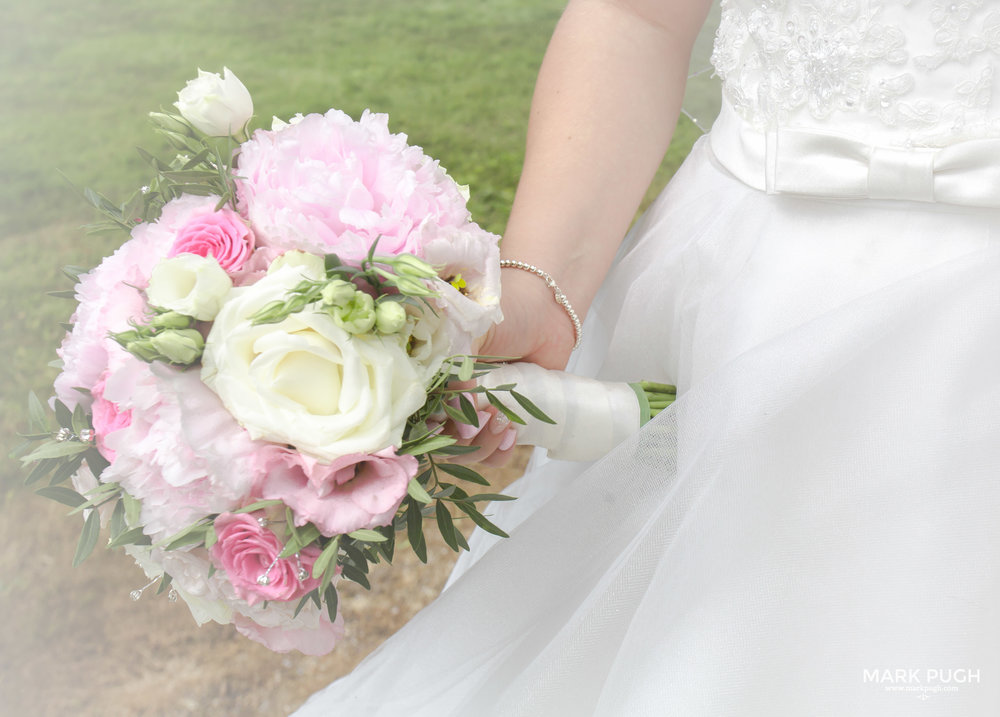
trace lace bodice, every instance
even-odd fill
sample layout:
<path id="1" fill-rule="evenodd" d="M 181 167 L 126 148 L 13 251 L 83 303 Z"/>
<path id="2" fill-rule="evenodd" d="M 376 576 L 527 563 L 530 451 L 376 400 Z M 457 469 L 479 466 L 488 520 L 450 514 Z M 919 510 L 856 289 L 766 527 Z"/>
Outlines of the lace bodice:
<path id="1" fill-rule="evenodd" d="M 758 131 L 766 132 L 781 127 L 829 129 L 882 145 L 900 147 L 944 147 L 966 140 L 1000 136 L 1000 2 L 993 0 L 722 0 L 722 18 L 712 60 L 724 84 L 724 97 L 739 116 Z"/>

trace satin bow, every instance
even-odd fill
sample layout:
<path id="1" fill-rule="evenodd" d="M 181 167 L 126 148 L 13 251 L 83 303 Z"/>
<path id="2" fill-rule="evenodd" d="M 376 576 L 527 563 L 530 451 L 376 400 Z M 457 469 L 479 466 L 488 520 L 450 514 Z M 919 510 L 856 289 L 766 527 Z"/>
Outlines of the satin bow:
<path id="1" fill-rule="evenodd" d="M 783 130 L 776 133 L 772 183 L 773 191 L 880 199 L 894 199 L 979 206 L 1000 206 L 1000 139 L 969 140 L 941 148 L 918 148 L 906 149 L 874 146 L 843 136 L 796 130 Z"/>
<path id="2" fill-rule="evenodd" d="M 969 206 L 1000 207 L 1000 138 L 969 140 L 940 148 L 907 148 L 878 146 L 847 136 L 813 130 L 784 128 L 775 131 L 759 132 L 742 120 L 731 107 L 725 105 L 710 135 L 713 151 L 721 163 L 738 178 L 753 187 L 772 193 L 789 193 L 809 195 L 936 202 Z"/>

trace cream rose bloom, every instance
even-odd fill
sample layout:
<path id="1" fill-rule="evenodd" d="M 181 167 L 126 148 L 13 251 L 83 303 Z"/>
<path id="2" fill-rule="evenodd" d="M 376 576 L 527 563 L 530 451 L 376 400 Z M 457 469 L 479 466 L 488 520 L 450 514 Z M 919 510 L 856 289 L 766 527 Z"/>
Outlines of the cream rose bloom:
<path id="1" fill-rule="evenodd" d="M 369 453 L 400 444 L 406 419 L 426 401 L 423 376 L 397 339 L 374 334 L 352 335 L 336 325 L 331 315 L 307 309 L 275 324 L 253 325 L 249 317 L 270 302 L 286 299 L 287 292 L 301 281 L 301 271 L 294 267 L 285 267 L 250 286 L 234 289 L 212 326 L 203 354 L 202 380 L 217 393 L 227 409 L 253 438 L 291 446 L 325 463 L 351 453 Z"/>

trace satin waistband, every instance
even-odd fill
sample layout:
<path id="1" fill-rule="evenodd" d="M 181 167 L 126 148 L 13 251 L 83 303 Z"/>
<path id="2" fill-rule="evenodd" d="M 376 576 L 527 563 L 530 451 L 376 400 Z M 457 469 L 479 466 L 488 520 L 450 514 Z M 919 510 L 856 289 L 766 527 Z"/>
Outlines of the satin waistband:
<path id="1" fill-rule="evenodd" d="M 753 128 L 727 103 L 723 103 L 722 111 L 709 134 L 713 152 L 722 165 L 736 177 L 750 186 L 766 192 L 835 197 L 906 200 L 983 207 L 1000 207 L 1000 138 L 969 140 L 941 148 L 905 148 L 873 145 L 853 137 L 811 129 L 784 128 L 762 132 Z"/>

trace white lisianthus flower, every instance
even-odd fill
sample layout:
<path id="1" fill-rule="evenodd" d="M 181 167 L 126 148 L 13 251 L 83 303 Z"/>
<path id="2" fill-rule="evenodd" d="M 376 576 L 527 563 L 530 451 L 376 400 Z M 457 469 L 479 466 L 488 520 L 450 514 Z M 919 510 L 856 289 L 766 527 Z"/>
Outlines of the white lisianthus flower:
<path id="1" fill-rule="evenodd" d="M 403 346 L 408 346 L 411 359 L 416 362 L 425 381 L 430 381 L 440 368 L 446 358 L 459 352 L 456 347 L 462 337 L 454 337 L 454 326 L 444 318 L 440 312 L 436 313 L 407 303 L 404 307 L 407 318 L 406 322 L 399 332 L 391 335 L 386 338 L 397 338 Z"/>
<path id="2" fill-rule="evenodd" d="M 197 78 L 188 81 L 184 89 L 178 92 L 178 100 L 175 104 L 181 115 L 197 129 L 207 135 L 222 137 L 240 135 L 253 114 L 253 103 L 249 92 L 240 80 L 228 68 L 224 68 L 222 77 L 217 73 L 205 72 L 199 69 Z"/>
<path id="3" fill-rule="evenodd" d="M 430 300 L 454 326 L 455 343 L 452 348 L 454 353 L 469 353 L 472 347 L 472 340 L 486 333 L 490 326 L 502 320 L 498 237 L 473 224 L 461 230 L 446 229 L 427 239 L 424 246 L 424 259 L 436 267 L 443 281 L 432 285 L 438 296 Z"/>
<path id="4" fill-rule="evenodd" d="M 229 624 L 233 617 L 232 606 L 224 592 L 225 582 L 221 574 L 209 577 L 211 564 L 204 549 L 166 551 L 148 546 L 126 545 L 124 549 L 135 561 L 150 580 L 161 578 L 165 572 L 171 576 L 171 585 L 188 606 L 197 624 L 201 625 L 211 621 L 220 624 Z"/>
<path id="5" fill-rule="evenodd" d="M 214 322 L 203 354 L 202 380 L 217 393 L 227 409 L 253 438 L 291 445 L 308 456 L 327 462 L 351 453 L 371 453 L 400 443 L 407 418 L 426 402 L 423 376 L 398 340 L 373 334 L 353 335 L 338 326 L 330 314 L 307 310 L 293 314 L 277 324 L 253 325 L 249 318 L 266 304 L 285 299 L 287 292 L 302 279 L 296 268 L 288 266 L 247 287 L 235 289 Z"/>
<path id="6" fill-rule="evenodd" d="M 194 254 L 184 253 L 161 261 L 152 269 L 146 293 L 149 305 L 168 309 L 199 320 L 212 320 L 218 312 L 232 287 L 232 280 L 212 256 L 205 257 Z"/>

